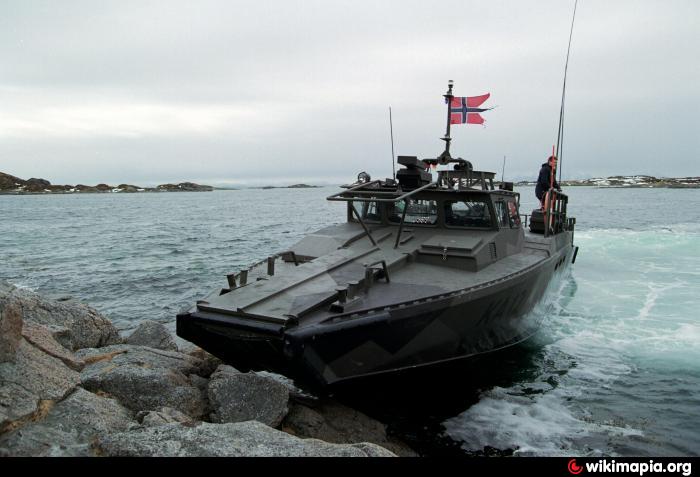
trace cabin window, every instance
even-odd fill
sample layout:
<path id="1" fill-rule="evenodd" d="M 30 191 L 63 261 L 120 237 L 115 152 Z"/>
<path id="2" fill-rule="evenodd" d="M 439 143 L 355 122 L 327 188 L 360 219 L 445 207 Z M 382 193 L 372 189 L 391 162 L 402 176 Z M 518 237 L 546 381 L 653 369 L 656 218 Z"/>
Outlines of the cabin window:
<path id="1" fill-rule="evenodd" d="M 488 228 L 492 227 L 491 217 L 488 205 L 485 200 L 468 200 L 464 201 L 445 201 L 445 223 L 448 226 L 465 227 L 475 227 Z"/>
<path id="2" fill-rule="evenodd" d="M 363 221 L 371 223 L 381 223 L 381 213 L 377 202 L 352 201 L 350 204 L 354 205 L 355 208 Z M 354 214 L 351 210 L 350 212 L 353 222 L 357 220 Z"/>
<path id="3" fill-rule="evenodd" d="M 415 200 L 409 199 L 404 223 L 409 224 L 415 224 L 436 225 L 438 215 L 437 202 L 434 200 Z M 406 204 L 404 200 L 394 204 L 389 215 L 389 221 L 392 223 L 400 223 Z"/>
<path id="4" fill-rule="evenodd" d="M 496 215 L 498 220 L 499 227 L 502 228 L 510 227 L 510 221 L 508 212 L 506 204 L 504 200 L 499 200 L 495 202 Z"/>
<path id="5" fill-rule="evenodd" d="M 521 221 L 516 202 L 513 198 L 507 201 L 508 208 L 510 225 L 511 228 L 520 228 L 521 224 Z"/>

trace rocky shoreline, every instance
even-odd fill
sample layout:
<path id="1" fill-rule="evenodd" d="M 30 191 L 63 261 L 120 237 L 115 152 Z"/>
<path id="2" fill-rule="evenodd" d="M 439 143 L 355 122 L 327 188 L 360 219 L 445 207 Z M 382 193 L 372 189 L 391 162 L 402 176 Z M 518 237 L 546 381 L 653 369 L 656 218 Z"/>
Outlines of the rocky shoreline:
<path id="1" fill-rule="evenodd" d="M 113 186 L 103 183 L 91 186 L 81 184 L 75 185 L 54 185 L 45 179 L 31 178 L 26 180 L 0 172 L 0 194 L 18 195 L 35 194 L 70 194 L 93 193 L 129 193 L 152 192 L 206 192 L 213 191 L 214 187 L 188 182 L 184 182 L 176 184 L 162 184 L 152 188 L 147 188 L 129 184 L 121 184 L 117 186 Z"/>
<path id="2" fill-rule="evenodd" d="M 700 188 L 700 177 L 664 178 L 657 178 L 653 176 L 640 175 L 634 176 L 615 176 L 594 178 L 575 180 L 565 180 L 561 182 L 561 187 L 582 186 L 590 186 L 604 188 Z M 514 184 L 517 186 L 536 186 L 536 181 L 521 181 Z"/>
<path id="3" fill-rule="evenodd" d="M 190 343 L 176 341 L 163 324 L 145 320 L 130 336 L 121 336 L 111 322 L 92 308 L 71 299 L 54 300 L 0 281 L 0 456 L 397 456 L 417 455 L 407 445 L 388 436 L 384 424 L 341 404 L 304 393 L 285 377 L 265 372 L 242 373 Z"/>

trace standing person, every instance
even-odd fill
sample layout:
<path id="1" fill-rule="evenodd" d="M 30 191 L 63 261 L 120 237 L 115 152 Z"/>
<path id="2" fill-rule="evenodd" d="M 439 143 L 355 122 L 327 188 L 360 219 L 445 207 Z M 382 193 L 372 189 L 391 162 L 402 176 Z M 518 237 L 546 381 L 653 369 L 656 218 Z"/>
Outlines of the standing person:
<path id="1" fill-rule="evenodd" d="M 550 156 L 547 162 L 543 164 L 540 170 L 536 186 L 535 193 L 541 204 L 542 210 L 544 210 L 547 204 L 545 203 L 547 194 L 551 186 L 561 192 L 561 189 L 555 178 L 557 160 L 556 156 Z"/>

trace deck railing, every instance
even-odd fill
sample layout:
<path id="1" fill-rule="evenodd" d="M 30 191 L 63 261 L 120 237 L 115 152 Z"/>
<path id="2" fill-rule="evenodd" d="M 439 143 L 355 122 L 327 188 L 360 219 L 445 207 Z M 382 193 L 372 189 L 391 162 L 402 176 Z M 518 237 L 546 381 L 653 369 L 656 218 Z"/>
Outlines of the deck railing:
<path id="1" fill-rule="evenodd" d="M 568 196 L 560 191 L 553 188 L 547 192 L 545 201 L 544 222 L 545 222 L 544 233 L 545 237 L 568 229 L 569 225 L 566 216 L 567 212 Z"/>

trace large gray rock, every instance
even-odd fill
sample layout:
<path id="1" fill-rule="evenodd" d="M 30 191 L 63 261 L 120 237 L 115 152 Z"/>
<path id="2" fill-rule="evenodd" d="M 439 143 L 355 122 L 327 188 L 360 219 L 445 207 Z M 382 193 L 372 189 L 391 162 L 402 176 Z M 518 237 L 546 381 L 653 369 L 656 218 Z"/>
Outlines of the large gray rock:
<path id="1" fill-rule="evenodd" d="M 23 339 L 20 343 L 13 362 L 0 363 L 0 434 L 17 428 L 29 420 L 37 418 L 56 401 L 60 401 L 74 389 L 80 382 L 80 375 L 75 371 L 67 367 L 62 361 L 46 354 L 33 346 Z"/>
<path id="2" fill-rule="evenodd" d="M 206 395 L 202 390 L 203 386 L 198 374 L 206 371 L 207 364 L 194 357 L 177 352 L 161 350 L 136 345 L 114 345 L 102 348 L 80 350 L 75 354 L 87 364 L 81 374 L 83 386 L 93 391 L 103 391 L 115 397 L 128 408 L 137 411 L 150 411 L 166 407 L 170 407 L 199 420 L 208 410 Z"/>
<path id="3" fill-rule="evenodd" d="M 19 429 L 0 437 L 0 454 L 12 456 L 79 456 L 92 455 L 88 444 L 98 434 L 127 431 L 135 423 L 130 412 L 119 404 L 116 400 L 98 396 L 78 387 L 77 390 L 67 398 L 54 406 L 43 420 L 30 423 Z"/>
<path id="4" fill-rule="evenodd" d="M 16 288 L 10 285 L 4 284 L 0 289 L 0 300 L 7 299 L 10 295 L 18 300 L 24 322 L 31 322 L 44 326 L 50 330 L 57 341 L 66 348 L 70 350 L 92 347 L 98 347 L 121 342 L 118 332 L 109 320 L 89 306 L 72 301 L 59 301 L 48 299 L 28 290 Z"/>
<path id="5" fill-rule="evenodd" d="M 111 367 L 130 365 L 151 368 L 159 368 L 175 370 L 185 375 L 195 374 L 204 375 L 208 370 L 208 364 L 195 357 L 178 352 L 162 350 L 141 346 L 124 344 L 80 350 L 75 354 L 77 358 L 82 360 L 87 364 L 83 375 L 100 372 Z"/>
<path id="6" fill-rule="evenodd" d="M 163 350 L 178 351 L 178 347 L 172 335 L 169 331 L 163 324 L 150 320 L 146 320 L 141 322 L 135 331 L 126 338 L 125 342 L 129 344 L 145 346 Z"/>
<path id="7" fill-rule="evenodd" d="M 0 363 L 14 360 L 18 348 L 20 343 L 23 324 L 21 313 L 21 308 L 15 298 L 8 294 L 3 294 L 0 290 Z"/>
<path id="8" fill-rule="evenodd" d="M 255 421 L 220 424 L 202 423 L 194 428 L 177 424 L 167 424 L 155 427 L 136 429 L 127 432 L 100 436 L 94 444 L 95 452 L 100 455 L 109 456 L 160 456 L 164 457 L 235 456 L 259 457 L 270 456 L 280 457 L 295 456 L 336 456 L 355 457 L 378 456 L 386 457 L 395 456 L 390 452 L 374 444 L 364 443 L 349 445 L 331 444 L 313 439 L 300 439 Z"/>
<path id="9" fill-rule="evenodd" d="M 58 359 L 72 369 L 79 371 L 84 367 L 84 362 L 76 357 L 73 353 L 68 350 L 55 340 L 51 332 L 43 326 L 29 322 L 24 324 L 22 331 L 22 335 L 27 341 L 40 350 L 49 355 Z"/>
<path id="10" fill-rule="evenodd" d="M 200 375 L 207 377 L 214 372 L 219 365 L 223 364 L 221 360 L 194 344 L 176 335 L 173 335 L 176 343 L 180 352 L 200 359 L 206 363 L 206 370 L 203 375 L 201 372 Z"/>
<path id="11" fill-rule="evenodd" d="M 278 374 L 266 371 L 258 371 L 254 374 L 272 379 L 287 387 L 289 394 L 291 400 L 304 404 L 315 406 L 320 402 L 320 398 L 310 392 L 300 388 L 296 385 L 292 379 Z"/>
<path id="12" fill-rule="evenodd" d="M 304 438 L 313 438 L 334 443 L 349 443 L 363 441 L 374 443 L 387 449 L 400 456 L 417 456 L 415 452 L 405 444 L 399 441 L 388 437 L 386 431 L 386 426 L 360 412 L 333 401 L 328 401 L 313 409 L 300 404 L 292 404 L 289 412 L 281 426 L 282 430 Z"/>
<path id="13" fill-rule="evenodd" d="M 206 404 L 202 392 L 182 373 L 174 369 L 156 368 L 134 365 L 110 366 L 97 368 L 89 366 L 82 374 L 82 386 L 94 392 L 102 391 L 116 398 L 125 406 L 134 411 L 146 411 L 158 409 L 162 407 L 171 407 L 194 418 L 201 418 L 206 413 Z"/>
<path id="14" fill-rule="evenodd" d="M 241 373 L 228 365 L 221 365 L 211 376 L 208 388 L 208 395 L 210 404 L 213 411 L 210 419 L 214 422 L 240 422 L 252 420 L 258 421 L 273 427 L 277 427 L 288 412 L 289 391 L 287 387 L 272 379 L 252 373 Z"/>
<path id="15" fill-rule="evenodd" d="M 72 436 L 56 429 L 48 428 L 43 428 L 40 430 L 30 430 L 25 433 L 23 428 L 18 436 L 13 436 L 13 442 L 0 442 L 0 457 L 90 457 L 95 455 L 89 443 L 80 443 Z"/>
<path id="16" fill-rule="evenodd" d="M 190 356 L 199 359 L 202 363 L 199 375 L 204 377 L 208 377 L 222 364 L 223 364 L 221 360 L 204 350 L 200 348 L 191 349 L 185 353 Z"/>

